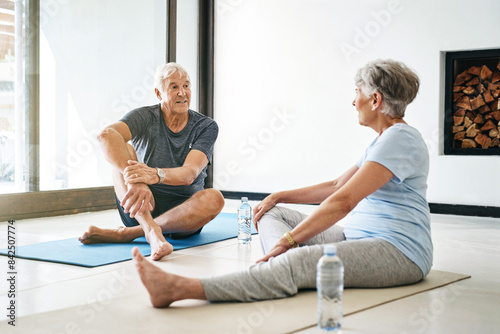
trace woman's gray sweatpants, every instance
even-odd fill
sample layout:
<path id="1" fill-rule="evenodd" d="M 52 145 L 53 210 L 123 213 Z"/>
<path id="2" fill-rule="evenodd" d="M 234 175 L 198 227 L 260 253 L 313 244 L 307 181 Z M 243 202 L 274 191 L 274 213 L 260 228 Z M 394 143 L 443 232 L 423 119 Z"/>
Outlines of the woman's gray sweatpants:
<path id="1" fill-rule="evenodd" d="M 242 271 L 224 275 L 201 279 L 205 294 L 209 301 L 254 301 L 288 297 L 296 294 L 299 289 L 314 289 L 316 285 L 316 266 L 323 253 L 324 244 L 335 243 L 337 247 L 337 252 L 344 265 L 344 287 L 373 288 L 388 287 L 411 284 L 419 281 L 424 277 L 419 267 L 410 260 L 394 246 L 384 240 L 373 238 L 346 240 L 341 226 L 334 226 L 304 243 L 298 248 L 292 249 L 283 254 L 263 263 L 256 264 Z M 259 222 L 259 234 L 263 250 L 265 255 L 285 233 L 289 231 L 308 216 L 296 211 L 281 207 L 274 207 L 265 214 Z"/>

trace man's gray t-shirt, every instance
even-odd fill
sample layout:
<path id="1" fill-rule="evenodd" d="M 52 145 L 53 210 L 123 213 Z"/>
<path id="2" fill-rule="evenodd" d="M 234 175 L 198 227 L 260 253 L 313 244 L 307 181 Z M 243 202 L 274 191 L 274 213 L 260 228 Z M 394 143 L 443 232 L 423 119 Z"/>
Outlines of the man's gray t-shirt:
<path id="1" fill-rule="evenodd" d="M 178 133 L 172 132 L 166 124 L 159 104 L 151 106 L 147 106 L 132 110 L 121 119 L 130 129 L 132 136 L 131 144 L 137 152 L 138 161 L 146 164 L 151 167 L 168 168 L 181 167 L 190 151 L 194 149 L 203 152 L 211 164 L 214 145 L 218 134 L 218 127 L 215 120 L 189 109 L 189 119 L 187 125 Z M 162 184 L 150 185 L 151 190 L 157 194 L 172 195 L 189 197 L 204 188 L 204 181 L 206 175 L 206 166 L 192 184 L 187 186 L 174 186 Z"/>

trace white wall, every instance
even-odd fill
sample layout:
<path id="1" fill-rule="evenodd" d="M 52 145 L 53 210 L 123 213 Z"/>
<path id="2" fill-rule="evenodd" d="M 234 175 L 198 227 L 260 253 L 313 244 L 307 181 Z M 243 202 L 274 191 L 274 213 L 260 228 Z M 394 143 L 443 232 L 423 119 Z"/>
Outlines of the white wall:
<path id="1" fill-rule="evenodd" d="M 237 191 L 268 192 L 303 186 L 334 178 L 354 164 L 375 134 L 372 130 L 358 125 L 356 112 L 351 104 L 354 94 L 353 78 L 357 69 L 368 61 L 378 58 L 391 58 L 403 61 L 420 73 L 421 89 L 418 98 L 408 107 L 406 121 L 421 131 L 428 145 L 431 161 L 428 195 L 429 202 L 455 204 L 500 206 L 500 177 L 495 177 L 500 167 L 500 156 L 442 156 L 441 127 L 444 109 L 441 94 L 443 89 L 442 52 L 449 51 L 500 47 L 499 30 L 500 1 L 496 0 L 480 0 L 472 2 L 463 0 L 388 0 L 341 1 L 318 0 L 218 0 L 216 10 L 216 88 L 215 118 L 220 128 L 214 163 L 214 184 L 217 189 Z M 488 175 L 479 179 L 470 175 Z"/>

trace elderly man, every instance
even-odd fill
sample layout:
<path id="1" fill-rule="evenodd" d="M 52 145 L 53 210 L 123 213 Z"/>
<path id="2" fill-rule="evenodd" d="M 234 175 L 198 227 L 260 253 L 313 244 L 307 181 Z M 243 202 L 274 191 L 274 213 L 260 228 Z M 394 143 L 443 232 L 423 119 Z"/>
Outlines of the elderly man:
<path id="1" fill-rule="evenodd" d="M 220 192 L 214 189 L 203 189 L 207 165 L 211 162 L 214 144 L 218 134 L 218 127 L 215 121 L 189 109 L 191 94 L 189 76 L 184 68 L 174 62 L 158 66 L 155 76 L 155 94 L 161 102 L 157 105 L 142 107 L 131 111 L 118 122 L 106 127 L 98 138 L 103 153 L 113 168 L 113 176 L 117 205 L 122 220 L 125 226 L 114 229 L 103 229 L 93 226 L 78 239 L 84 244 L 103 242 L 129 242 L 138 237 L 145 236 L 151 247 L 151 256 L 153 260 L 158 260 L 174 251 L 172 245 L 165 240 L 164 233 L 173 238 L 184 238 L 199 233 L 204 225 L 210 221 L 222 210 L 224 199 Z"/>

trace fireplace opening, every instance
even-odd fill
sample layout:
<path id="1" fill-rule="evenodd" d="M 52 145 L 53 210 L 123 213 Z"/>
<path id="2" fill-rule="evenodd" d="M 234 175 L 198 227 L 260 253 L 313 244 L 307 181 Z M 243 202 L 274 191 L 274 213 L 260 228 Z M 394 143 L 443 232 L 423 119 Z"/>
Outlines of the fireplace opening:
<path id="1" fill-rule="evenodd" d="M 454 52 L 447 52 L 445 59 L 445 92 L 444 153 L 448 155 L 500 155 L 500 49 L 483 50 Z"/>

